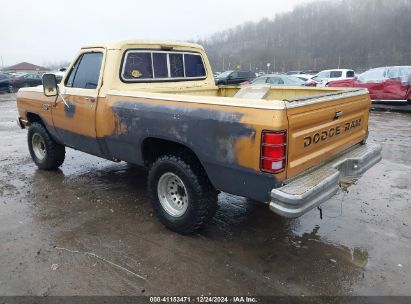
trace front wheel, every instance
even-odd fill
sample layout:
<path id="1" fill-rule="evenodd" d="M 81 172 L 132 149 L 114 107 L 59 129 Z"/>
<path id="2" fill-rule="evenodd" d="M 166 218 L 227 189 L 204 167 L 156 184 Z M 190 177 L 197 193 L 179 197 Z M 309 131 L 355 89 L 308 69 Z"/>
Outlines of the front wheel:
<path id="1" fill-rule="evenodd" d="M 190 234 L 196 232 L 206 224 L 213 216 L 217 208 L 217 192 L 213 187 L 201 166 L 194 160 L 187 160 L 179 156 L 171 155 L 167 155 L 159 158 L 153 165 L 149 173 L 148 182 L 148 188 L 152 201 L 154 211 L 164 225 L 174 231 L 183 234 Z"/>
<path id="2" fill-rule="evenodd" d="M 65 149 L 64 145 L 59 144 L 53 140 L 43 125 L 39 123 L 35 122 L 31 123 L 28 132 L 28 145 L 31 157 L 37 166 L 41 169 L 48 170 L 52 170 L 56 169 L 63 164 L 65 157 Z"/>

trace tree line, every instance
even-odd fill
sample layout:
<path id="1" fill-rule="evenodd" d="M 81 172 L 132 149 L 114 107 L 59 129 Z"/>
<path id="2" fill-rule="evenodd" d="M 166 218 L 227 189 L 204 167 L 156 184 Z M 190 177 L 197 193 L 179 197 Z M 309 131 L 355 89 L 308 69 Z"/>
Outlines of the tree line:
<path id="1" fill-rule="evenodd" d="M 204 46 L 210 59 L 214 71 L 221 71 L 235 68 L 239 66 L 243 69 L 249 69 L 254 71 L 267 70 L 267 62 L 271 71 L 282 72 L 293 70 L 319 70 L 331 68 L 351 68 L 357 70 L 363 70 L 379 66 L 402 65 L 411 65 L 411 0 L 342 0 L 338 1 L 318 1 L 298 6 L 291 12 L 276 15 L 273 19 L 264 19 L 258 22 L 248 22 L 233 28 L 216 33 L 207 38 L 196 41 Z"/>

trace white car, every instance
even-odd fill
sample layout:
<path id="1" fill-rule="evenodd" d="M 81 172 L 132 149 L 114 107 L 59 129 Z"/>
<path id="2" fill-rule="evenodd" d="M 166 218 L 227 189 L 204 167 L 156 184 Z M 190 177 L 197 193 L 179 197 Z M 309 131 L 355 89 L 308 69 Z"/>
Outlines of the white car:
<path id="1" fill-rule="evenodd" d="M 330 70 L 324 70 L 320 72 L 309 80 L 307 81 L 307 85 L 316 86 L 325 86 L 331 81 L 348 79 L 353 78 L 355 77 L 355 73 L 353 70 L 349 69 L 332 69 Z"/>

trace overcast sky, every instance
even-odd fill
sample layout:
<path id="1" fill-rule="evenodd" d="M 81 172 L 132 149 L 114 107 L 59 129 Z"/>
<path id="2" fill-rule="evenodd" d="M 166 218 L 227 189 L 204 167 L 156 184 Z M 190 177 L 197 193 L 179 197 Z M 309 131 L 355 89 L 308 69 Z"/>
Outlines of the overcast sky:
<path id="1" fill-rule="evenodd" d="M 0 55 L 5 66 L 25 61 L 40 65 L 49 62 L 71 61 L 74 56 L 81 46 L 96 41 L 127 39 L 164 39 L 185 40 L 203 38 L 217 31 L 227 29 L 247 21 L 257 21 L 264 17 L 273 18 L 275 14 L 292 10 L 297 5 L 312 0 L 207 0 L 203 1 L 189 0 L 110 0 L 91 1 L 83 0 L 44 0 L 40 1 L 26 0 L 13 0 L 2 6 L 0 13 Z"/>

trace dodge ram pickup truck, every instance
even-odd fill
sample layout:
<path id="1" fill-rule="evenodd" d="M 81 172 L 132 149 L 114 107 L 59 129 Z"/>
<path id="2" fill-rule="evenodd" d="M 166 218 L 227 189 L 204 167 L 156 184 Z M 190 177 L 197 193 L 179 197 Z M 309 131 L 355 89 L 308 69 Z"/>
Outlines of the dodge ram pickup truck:
<path id="1" fill-rule="evenodd" d="M 202 227 L 216 212 L 218 192 L 222 191 L 266 203 L 274 213 L 290 218 L 299 217 L 336 194 L 343 178 L 358 177 L 381 159 L 381 147 L 367 143 L 370 98 L 367 89 L 288 87 L 258 87 L 216 86 L 208 59 L 203 48 L 196 44 L 165 41 L 139 41 L 98 43 L 82 48 L 58 85 L 53 73 L 43 75 L 43 86 L 19 89 L 17 96 L 20 128 L 28 128 L 28 148 L 34 162 L 40 169 L 53 170 L 62 165 L 65 158 L 65 146 L 113 161 L 123 161 L 148 168 L 148 190 L 155 212 L 163 224 L 172 230 L 185 234 L 192 233 Z"/>

